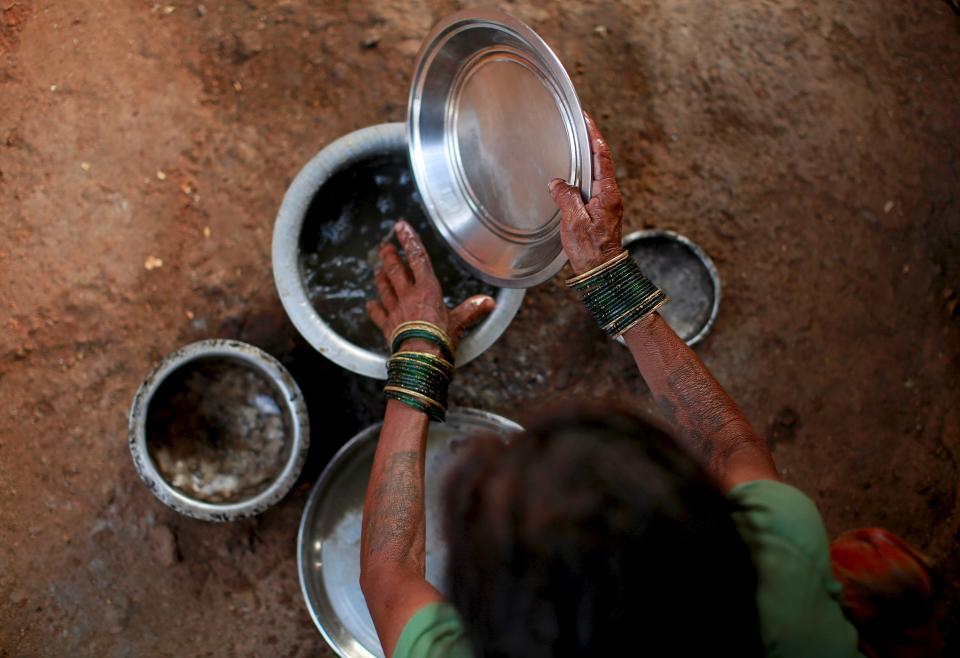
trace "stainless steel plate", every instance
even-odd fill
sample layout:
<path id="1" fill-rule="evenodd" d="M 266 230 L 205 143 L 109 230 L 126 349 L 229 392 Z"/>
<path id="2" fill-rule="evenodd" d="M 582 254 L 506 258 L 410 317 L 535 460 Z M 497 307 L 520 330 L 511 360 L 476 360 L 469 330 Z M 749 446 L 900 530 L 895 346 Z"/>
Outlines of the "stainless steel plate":
<path id="1" fill-rule="evenodd" d="M 331 460 L 312 491 L 303 514 L 298 537 L 298 564 L 301 586 L 310 615 L 331 648 L 344 658 L 382 657 L 383 653 L 359 586 L 361 520 L 363 503 L 380 426 L 376 424 L 357 434 Z M 522 429 L 516 423 L 490 413 L 468 409 L 451 409 L 444 424 L 432 423 L 428 439 L 425 476 L 427 579 L 442 591 L 446 556 L 439 526 L 440 512 L 440 489 L 445 471 L 461 443 L 477 435 L 494 434 L 506 437 Z"/>
<path id="2" fill-rule="evenodd" d="M 520 21 L 496 12 L 469 10 L 452 15 L 435 27 L 419 53 L 408 103 L 408 144 L 415 177 L 431 220 L 456 253 L 483 279 L 500 287 L 527 288 L 554 276 L 566 262 L 559 236 L 559 213 L 546 188 L 550 180 L 558 177 L 580 187 L 586 199 L 590 194 L 591 162 L 586 124 L 573 84 L 556 55 L 536 33 Z"/>

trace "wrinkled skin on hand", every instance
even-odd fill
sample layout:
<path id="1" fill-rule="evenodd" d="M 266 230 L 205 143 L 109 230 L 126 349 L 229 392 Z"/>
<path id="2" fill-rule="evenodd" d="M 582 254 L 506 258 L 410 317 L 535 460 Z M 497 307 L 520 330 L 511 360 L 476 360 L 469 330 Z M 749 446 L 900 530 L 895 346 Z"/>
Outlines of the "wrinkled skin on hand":
<path id="1" fill-rule="evenodd" d="M 418 235 L 408 223 L 401 221 L 396 224 L 396 234 L 405 252 L 407 263 L 401 257 L 396 247 L 391 243 L 382 243 L 379 253 L 383 266 L 375 274 L 379 300 L 369 301 L 366 307 L 369 315 L 388 341 L 399 324 L 410 321 L 425 321 L 436 325 L 446 332 L 456 347 L 468 328 L 477 322 L 495 307 L 494 299 L 483 294 L 471 297 L 453 309 L 448 309 L 443 301 L 442 288 L 433 270 L 429 256 Z M 405 344 L 404 348 L 421 349 L 420 341 L 409 341 L 410 345 Z"/>
<path id="2" fill-rule="evenodd" d="M 621 252 L 623 203 L 615 177 L 615 167 L 609 147 L 592 118 L 585 114 L 589 134 L 593 166 L 593 179 L 591 185 L 591 198 L 584 204 L 579 188 L 559 179 L 552 180 L 549 185 L 550 193 L 561 211 L 560 227 L 562 246 L 574 271 L 579 274 L 600 265 Z"/>

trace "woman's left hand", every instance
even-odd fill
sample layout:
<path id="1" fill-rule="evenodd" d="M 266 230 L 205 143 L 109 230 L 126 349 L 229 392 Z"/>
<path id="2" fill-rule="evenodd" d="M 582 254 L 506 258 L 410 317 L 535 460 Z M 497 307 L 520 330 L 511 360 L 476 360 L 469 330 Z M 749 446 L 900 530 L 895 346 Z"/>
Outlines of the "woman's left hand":
<path id="1" fill-rule="evenodd" d="M 562 246 L 575 273 L 579 274 L 598 266 L 621 253 L 623 249 L 621 242 L 622 230 L 623 202 L 615 177 L 615 168 L 610 149 L 592 118 L 585 114 L 593 163 L 593 180 L 591 186 L 591 197 L 587 203 L 583 201 L 579 187 L 570 185 L 561 179 L 555 179 L 549 183 L 549 190 L 562 214 L 560 229 Z"/>
<path id="2" fill-rule="evenodd" d="M 399 221 L 396 226 L 396 234 L 405 252 L 407 264 L 401 257 L 395 246 L 390 243 L 382 244 L 379 252 L 383 267 L 375 273 L 379 299 L 367 303 L 367 312 L 389 342 L 396 327 L 402 323 L 410 321 L 427 321 L 437 326 L 449 336 L 455 349 L 466 330 L 494 308 L 495 300 L 487 295 L 478 295 L 471 297 L 451 310 L 444 304 L 441 286 L 435 275 L 428 255 L 419 237 L 410 225 L 404 221 Z"/>

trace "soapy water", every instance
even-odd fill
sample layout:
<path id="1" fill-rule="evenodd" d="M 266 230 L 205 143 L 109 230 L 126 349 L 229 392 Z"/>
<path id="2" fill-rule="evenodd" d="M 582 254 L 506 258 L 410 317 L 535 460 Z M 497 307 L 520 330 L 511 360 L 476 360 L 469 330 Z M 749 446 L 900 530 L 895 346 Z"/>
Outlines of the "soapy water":
<path id="1" fill-rule="evenodd" d="M 361 161 L 333 175 L 318 191 L 308 209 L 300 239 L 300 268 L 308 297 L 323 320 L 337 333 L 358 346 L 377 351 L 385 351 L 386 340 L 367 315 L 365 303 L 376 298 L 374 273 L 379 264 L 379 245 L 386 240 L 396 241 L 393 234 L 396 221 L 403 219 L 413 226 L 423 241 L 443 290 L 445 303 L 449 308 L 476 294 L 495 295 L 496 289 L 473 276 L 460 262 L 428 222 L 407 161 L 402 155 L 383 155 Z"/>

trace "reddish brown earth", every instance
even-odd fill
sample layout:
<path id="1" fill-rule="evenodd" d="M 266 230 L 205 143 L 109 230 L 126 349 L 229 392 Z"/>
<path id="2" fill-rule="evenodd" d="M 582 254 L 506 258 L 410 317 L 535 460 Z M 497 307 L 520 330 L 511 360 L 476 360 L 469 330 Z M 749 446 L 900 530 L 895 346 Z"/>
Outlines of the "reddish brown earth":
<path id="1" fill-rule="evenodd" d="M 330 656 L 305 611 L 298 588 L 294 547 L 299 513 L 326 456 L 381 410 L 376 384 L 347 376 L 310 353 L 285 320 L 271 280 L 270 239 L 275 213 L 287 185 L 303 163 L 331 139 L 364 125 L 402 119 L 414 54 L 433 21 L 465 4 L 439 0 L 419 2 L 129 2 L 0 0 L 0 563 L 0 656 Z M 699 0 L 617 3 L 586 0 L 565 3 L 493 2 L 531 24 L 557 49 L 612 144 L 628 206 L 627 226 L 675 228 L 698 242 L 714 257 L 726 285 L 718 324 L 698 352 L 769 438 L 784 476 L 817 499 L 832 534 L 854 526 L 881 524 L 925 549 L 944 572 L 945 592 L 939 607 L 941 628 L 958 627 L 960 408 L 960 170 L 960 19 L 945 2 Z M 316 448 L 301 483 L 282 504 L 255 520 L 226 526 L 194 522 L 162 507 L 136 479 L 126 446 L 126 414 L 135 388 L 157 358 L 190 340 L 214 336 L 239 338 L 264 346 L 289 364 L 312 400 Z M 625 350 L 605 340 L 557 280 L 532 291 L 515 323 L 496 347 L 461 373 L 453 395 L 457 402 L 518 417 L 541 401 L 574 395 L 626 398 L 652 406 Z M 960 632 L 947 645 L 960 652 Z"/>

